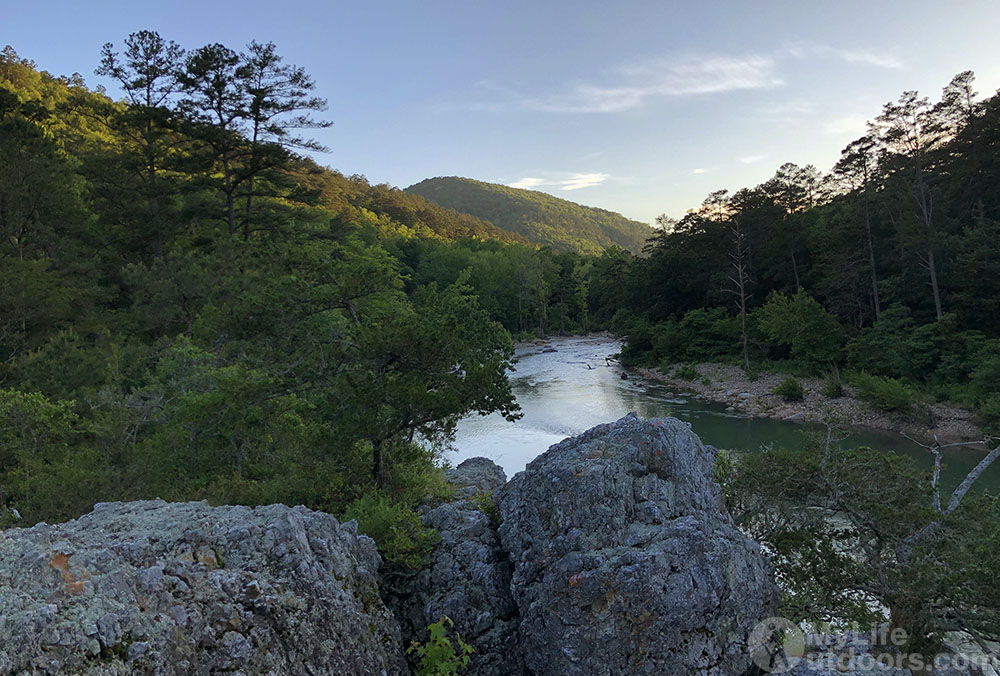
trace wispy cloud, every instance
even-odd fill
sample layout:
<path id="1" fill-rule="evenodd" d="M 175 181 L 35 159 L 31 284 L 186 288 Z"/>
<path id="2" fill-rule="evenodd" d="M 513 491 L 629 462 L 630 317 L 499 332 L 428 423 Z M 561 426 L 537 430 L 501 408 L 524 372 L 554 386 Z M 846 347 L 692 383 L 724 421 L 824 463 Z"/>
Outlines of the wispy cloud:
<path id="1" fill-rule="evenodd" d="M 823 57 L 834 58 L 849 63 L 854 63 L 889 69 L 898 69 L 903 67 L 903 62 L 897 57 L 891 54 L 864 49 L 850 48 L 840 48 L 820 43 L 791 43 L 783 49 L 789 56 L 802 59 L 814 57 Z"/>
<path id="2" fill-rule="evenodd" d="M 609 175 L 605 173 L 587 173 L 585 174 L 575 174 L 568 179 L 560 182 L 561 189 L 569 191 L 595 186 L 601 184 L 609 178 Z"/>
<path id="3" fill-rule="evenodd" d="M 690 173 L 695 174 L 703 174 L 707 172 L 707 169 L 703 168 L 696 168 Z"/>
<path id="4" fill-rule="evenodd" d="M 755 155 L 740 157 L 739 162 L 746 164 L 752 164 L 760 162 L 767 159 L 767 155 L 762 154 L 760 155 Z"/>
<path id="5" fill-rule="evenodd" d="M 603 82 L 595 80 L 571 83 L 548 93 L 528 95 L 490 82 L 479 82 L 478 86 L 491 92 L 493 100 L 464 102 L 466 109 L 494 112 L 514 108 L 523 110 L 559 113 L 613 113 L 634 110 L 653 100 L 666 98 L 700 96 L 745 90 L 769 89 L 782 86 L 784 82 L 779 71 L 782 63 L 792 59 L 834 59 L 847 63 L 894 69 L 903 67 L 903 61 L 891 54 L 860 48 L 839 48 L 828 44 L 792 42 L 767 53 L 738 55 L 697 55 L 672 59 L 660 58 L 622 65 L 607 71 Z M 785 111 L 774 110 L 771 115 L 791 115 L 811 113 L 813 104 L 806 102 L 789 102 Z"/>
<path id="6" fill-rule="evenodd" d="M 556 178 L 547 179 L 535 177 L 525 177 L 513 182 L 507 183 L 509 187 L 525 189 L 532 189 L 540 187 L 552 187 L 567 191 L 578 190 L 599 185 L 610 178 L 610 174 L 594 172 L 595 173 L 575 173 Z"/>
<path id="7" fill-rule="evenodd" d="M 675 97 L 711 94 L 738 90 L 767 88 L 781 85 L 782 81 L 774 74 L 774 60 L 767 57 L 751 56 L 743 58 L 721 57 L 697 57 L 676 62 L 658 60 L 635 64 L 618 69 L 618 76 L 624 80 L 624 84 L 611 86 L 591 84 L 579 84 L 563 93 L 539 97 L 522 97 L 518 103 L 524 109 L 548 112 L 588 113 L 621 112 L 637 108 L 649 99 L 659 97 Z"/>
<path id="8" fill-rule="evenodd" d="M 517 181 L 507 184 L 510 187 L 522 189 L 530 189 L 545 184 L 545 179 L 533 177 L 526 177 Z"/>

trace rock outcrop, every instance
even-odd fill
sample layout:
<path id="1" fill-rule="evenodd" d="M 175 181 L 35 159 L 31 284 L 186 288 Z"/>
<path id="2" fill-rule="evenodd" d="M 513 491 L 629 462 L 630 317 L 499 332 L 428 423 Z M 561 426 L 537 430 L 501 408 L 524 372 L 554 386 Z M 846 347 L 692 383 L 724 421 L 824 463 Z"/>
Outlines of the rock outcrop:
<path id="1" fill-rule="evenodd" d="M 341 525 L 332 516 L 297 507 L 211 507 L 203 503 L 146 502 L 101 504 L 76 521 L 0 532 L 0 674 L 144 674 L 320 674 L 395 675 L 405 672 L 398 624 L 380 598 L 376 575 L 380 560 L 373 541 L 357 534 L 353 522 Z"/>
<path id="2" fill-rule="evenodd" d="M 423 508 L 422 519 L 425 525 L 436 529 L 441 539 L 434 552 L 430 565 L 398 589 L 392 604 L 407 635 L 424 641 L 427 626 L 446 616 L 452 619 L 460 636 L 475 649 L 470 672 L 476 676 L 521 676 L 525 674 L 518 636 L 517 608 L 510 590 L 511 566 L 501 546 L 491 508 L 494 493 L 505 485 L 506 480 L 503 470 L 487 458 L 474 458 L 464 462 L 448 473 L 448 480 L 456 489 L 456 500 L 433 508 Z"/>
<path id="3" fill-rule="evenodd" d="M 671 418 L 643 421 L 633 414 L 555 445 L 515 476 L 498 494 L 501 541 L 513 565 L 511 587 L 519 612 L 519 644 L 530 673 L 539 676 L 650 674 L 737 676 L 751 666 L 746 640 L 756 623 L 774 613 L 778 593 L 770 567 L 757 545 L 734 527 L 713 477 L 714 449 L 704 446 L 686 423 Z"/>
<path id="4" fill-rule="evenodd" d="M 426 627 L 447 615 L 474 652 L 470 676 L 616 676 L 633 674 L 739 676 L 752 666 L 747 640 L 755 624 L 772 614 L 778 596 L 771 569 L 756 545 L 733 526 L 713 477 L 714 450 L 703 445 L 685 423 L 672 419 L 639 420 L 634 414 L 554 445 L 506 484 L 502 470 L 489 460 L 472 458 L 448 474 L 456 494 L 451 502 L 423 509 L 421 518 L 441 536 L 429 566 L 408 579 L 380 585 L 375 543 L 330 516 L 300 507 L 211 507 L 204 503 L 167 504 L 161 501 L 102 504 L 76 521 L 0 532 L 0 674 L 79 674 L 85 676 L 215 674 L 406 675 L 403 639 L 426 640 Z"/>

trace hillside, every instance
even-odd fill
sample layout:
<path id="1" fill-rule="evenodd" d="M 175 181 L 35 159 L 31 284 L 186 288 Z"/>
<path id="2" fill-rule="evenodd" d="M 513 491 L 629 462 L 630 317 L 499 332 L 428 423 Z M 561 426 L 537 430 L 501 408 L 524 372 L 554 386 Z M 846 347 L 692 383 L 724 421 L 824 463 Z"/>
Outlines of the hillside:
<path id="1" fill-rule="evenodd" d="M 514 232 L 500 228 L 475 216 L 448 208 L 414 193 L 409 193 L 385 184 L 371 184 L 364 176 L 356 175 L 347 176 L 335 170 L 320 167 L 308 158 L 300 158 L 295 177 L 316 194 L 319 205 L 349 223 L 371 225 L 384 236 L 401 235 L 454 241 L 462 239 L 495 240 L 505 243 L 525 243 L 526 239 Z"/>
<path id="2" fill-rule="evenodd" d="M 616 245 L 637 254 L 653 231 L 648 225 L 628 219 L 617 213 L 560 199 L 543 192 L 520 189 L 458 177 L 439 177 L 425 180 L 407 188 L 406 192 L 422 196 L 445 207 L 470 214 L 519 235 L 534 243 L 551 246 L 558 250 L 597 254 L 607 247 Z"/>

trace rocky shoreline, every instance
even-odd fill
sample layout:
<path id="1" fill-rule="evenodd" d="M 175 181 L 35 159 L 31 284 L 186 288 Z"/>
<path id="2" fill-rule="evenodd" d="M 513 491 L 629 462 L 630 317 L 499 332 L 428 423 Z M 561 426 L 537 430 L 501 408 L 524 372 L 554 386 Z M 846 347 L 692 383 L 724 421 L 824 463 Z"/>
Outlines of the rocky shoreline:
<path id="1" fill-rule="evenodd" d="M 922 420 L 878 410 L 858 399 L 853 388 L 845 383 L 842 397 L 828 398 L 821 393 L 823 382 L 822 378 L 798 378 L 806 395 L 801 402 L 787 402 L 772 391 L 789 375 L 782 373 L 763 373 L 751 381 L 739 366 L 716 363 L 700 363 L 692 366 L 700 376 L 695 380 L 685 380 L 665 374 L 659 369 L 639 368 L 634 371 L 645 378 L 666 384 L 683 392 L 691 393 L 705 400 L 723 404 L 735 411 L 752 416 L 799 422 L 828 422 L 841 427 L 874 429 L 903 434 L 929 443 L 936 437 L 941 444 L 971 441 L 982 439 L 982 431 L 974 413 L 966 409 L 940 404 L 931 404 L 927 419 Z"/>

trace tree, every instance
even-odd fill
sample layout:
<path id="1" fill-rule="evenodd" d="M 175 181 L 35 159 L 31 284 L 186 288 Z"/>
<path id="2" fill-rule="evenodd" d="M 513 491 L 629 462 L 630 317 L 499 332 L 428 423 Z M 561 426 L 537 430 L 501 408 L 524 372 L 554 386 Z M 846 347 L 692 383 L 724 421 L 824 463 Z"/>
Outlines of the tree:
<path id="1" fill-rule="evenodd" d="M 482 414 L 499 412 L 509 419 L 516 419 L 518 408 L 506 377 L 513 353 L 509 336 L 480 309 L 464 279 L 441 292 L 432 286 L 418 293 L 411 308 L 389 298 L 370 308 L 368 315 L 360 318 L 351 358 L 358 365 L 343 371 L 336 393 L 339 402 L 338 427 L 370 443 L 372 451 L 372 477 L 380 486 L 385 480 L 385 462 L 392 450 L 419 437 L 438 444 L 450 441 L 459 418 L 471 412 Z"/>
<path id="2" fill-rule="evenodd" d="M 245 176 L 239 176 L 236 170 L 237 163 L 246 152 L 246 143 L 242 133 L 241 124 L 248 114 L 248 103 L 245 86 L 241 78 L 240 55 L 221 44 L 216 43 L 202 47 L 188 56 L 185 69 L 180 78 L 185 97 L 180 106 L 195 124 L 190 131 L 211 150 L 213 159 L 221 167 L 222 179 L 219 189 L 224 195 L 226 207 L 225 218 L 230 236 L 238 232 L 235 209 L 236 193 Z"/>
<path id="3" fill-rule="evenodd" d="M 946 631 L 964 631 L 980 642 L 1000 639 L 1000 598 L 995 583 L 1000 542 L 1000 505 L 994 497 L 969 494 L 975 482 L 1000 454 L 1000 447 L 994 448 L 969 472 L 944 505 L 939 479 L 944 446 L 936 443 L 925 447 L 935 460 L 930 475 L 916 469 L 911 458 L 868 448 L 841 450 L 828 427 L 825 439 L 816 439 L 812 447 L 796 451 L 766 450 L 741 458 L 730 473 L 724 475 L 724 492 L 735 521 L 768 549 L 780 582 L 786 589 L 783 612 L 790 619 L 818 622 L 882 622 L 880 606 L 888 608 L 891 627 L 904 629 L 909 637 L 905 650 L 918 653 L 940 652 Z"/>
<path id="4" fill-rule="evenodd" d="M 852 193 L 856 195 L 861 204 L 861 209 L 865 231 L 875 319 L 877 321 L 881 312 L 881 305 L 879 293 L 874 242 L 872 228 L 869 192 L 877 166 L 876 139 L 868 135 L 849 144 L 842 152 L 840 159 L 834 169 L 834 173 L 846 183 Z"/>
<path id="5" fill-rule="evenodd" d="M 783 211 L 782 223 L 785 228 L 796 291 L 801 288 L 801 284 L 797 254 L 799 243 L 794 226 L 789 227 L 789 217 L 793 214 L 815 206 L 819 200 L 820 173 L 811 164 L 801 168 L 793 163 L 785 163 L 776 171 L 775 176 L 761 187 Z"/>
<path id="6" fill-rule="evenodd" d="M 791 357 L 817 369 L 839 360 L 839 350 L 843 342 L 843 332 L 836 320 L 814 299 L 805 292 L 801 290 L 790 298 L 782 294 L 772 294 L 766 303 L 755 311 L 758 326 L 771 342 L 788 348 Z"/>
<path id="7" fill-rule="evenodd" d="M 299 129 L 313 129 L 330 127 L 331 122 L 314 120 L 302 111 L 325 111 L 327 100 L 309 95 L 315 87 L 313 80 L 298 66 L 283 64 L 274 44 L 269 42 L 264 44 L 255 41 L 250 43 L 239 70 L 248 99 L 246 114 L 249 128 L 250 154 L 248 165 L 245 169 L 247 186 L 243 233 L 244 239 L 249 239 L 251 228 L 251 213 L 255 179 L 262 172 L 279 165 L 285 158 L 284 149 L 292 148 L 322 151 L 328 150 L 316 141 L 297 136 L 293 132 Z"/>
<path id="8" fill-rule="evenodd" d="M 884 156 L 882 161 L 887 163 L 897 158 L 901 163 L 894 172 L 895 177 L 901 182 L 912 201 L 920 227 L 919 240 L 924 253 L 920 258 L 920 264 L 927 272 L 937 318 L 942 318 L 943 309 L 936 257 L 939 239 L 935 224 L 935 199 L 929 177 L 931 166 L 930 154 L 942 140 L 943 132 L 935 111 L 926 97 L 920 98 L 916 91 L 905 91 L 896 103 L 886 103 L 882 112 L 870 126 L 870 133 L 878 139 Z"/>
<path id="9" fill-rule="evenodd" d="M 172 98 L 179 89 L 184 52 L 176 43 L 164 40 L 157 32 L 145 30 L 130 34 L 126 39 L 124 54 L 116 53 L 111 42 L 103 45 L 101 63 L 95 73 L 118 80 L 125 92 L 129 105 L 111 111 L 111 123 L 136 159 L 129 170 L 139 181 L 146 205 L 146 215 L 133 226 L 147 232 L 155 256 L 163 257 L 164 228 L 168 219 L 162 215 L 163 199 L 171 191 L 162 182 L 162 172 L 172 146 Z"/>

